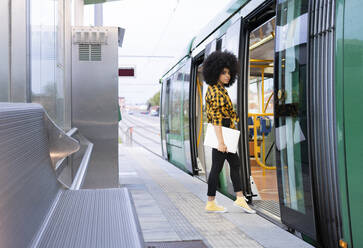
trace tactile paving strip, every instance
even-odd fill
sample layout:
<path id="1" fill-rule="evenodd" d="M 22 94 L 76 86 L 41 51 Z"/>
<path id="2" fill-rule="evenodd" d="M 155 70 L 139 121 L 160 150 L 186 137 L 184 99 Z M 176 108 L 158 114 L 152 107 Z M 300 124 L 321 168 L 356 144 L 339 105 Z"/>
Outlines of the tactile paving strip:
<path id="1" fill-rule="evenodd" d="M 119 151 L 120 153 L 125 155 L 119 162 L 121 174 L 126 171 L 129 172 L 134 171 L 138 175 L 137 180 L 130 181 L 131 184 L 126 183 L 124 177 L 120 178 L 120 182 L 125 182 L 124 186 L 130 189 L 133 196 L 144 237 L 146 242 L 182 241 L 191 240 L 200 240 L 203 238 L 188 221 L 168 197 L 158 184 L 140 167 L 138 162 L 131 157 L 129 152 L 125 151 L 124 145 Z M 134 187 L 134 183 L 144 185 L 144 188 Z"/>
<path id="2" fill-rule="evenodd" d="M 191 193 L 182 185 L 169 176 L 166 172 L 153 163 L 144 156 L 140 156 L 140 153 L 143 153 L 142 148 L 138 149 L 128 149 L 133 158 L 163 190 L 172 202 L 193 226 L 204 238 L 207 244 L 213 247 L 219 247 L 223 248 L 234 247 L 262 247 L 256 241 L 250 238 L 231 222 L 225 218 L 220 214 L 209 214 L 204 211 L 204 205 L 205 203 L 192 193 Z"/>
<path id="3" fill-rule="evenodd" d="M 181 241 L 173 242 L 175 241 L 167 242 L 153 242 L 145 243 L 145 248 L 207 248 L 207 246 L 200 240 L 196 240 L 198 241 Z"/>

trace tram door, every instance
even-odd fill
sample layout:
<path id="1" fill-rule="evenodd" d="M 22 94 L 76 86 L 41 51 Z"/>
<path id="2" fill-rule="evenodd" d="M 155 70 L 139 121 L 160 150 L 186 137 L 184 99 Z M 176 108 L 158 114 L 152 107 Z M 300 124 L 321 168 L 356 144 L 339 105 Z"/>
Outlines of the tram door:
<path id="1" fill-rule="evenodd" d="M 241 31 L 242 19 L 238 19 L 227 29 L 225 34 L 217 41 L 217 49 L 223 51 L 227 51 L 233 53 L 240 60 L 240 35 Z M 220 190 L 227 195 L 235 196 L 230 174 L 230 168 L 227 161 L 225 161 L 225 165 L 220 176 Z M 242 90 L 242 87 L 240 83 L 241 78 L 237 78 L 235 82 L 230 87 L 226 88 L 231 99 L 234 108 L 238 113 L 242 106 L 243 105 L 239 104 L 239 95 Z M 241 160 L 241 169 L 242 187 L 247 194 L 248 190 L 249 177 L 246 175 L 250 174 L 246 171 L 245 162 L 244 163 L 245 158 L 240 151 L 243 151 L 243 147 L 241 147 L 241 150 L 238 149 L 238 154 Z M 239 115 L 240 119 L 240 123 L 237 123 L 237 127 L 241 127 L 241 125 L 244 121 L 243 116 Z M 245 135 L 242 132 L 241 136 Z"/>
<path id="2" fill-rule="evenodd" d="M 161 138 L 162 156 L 166 159 L 168 159 L 167 150 L 166 135 L 169 131 L 167 130 L 169 126 L 167 122 L 168 118 L 168 112 L 169 112 L 167 99 L 169 99 L 170 89 L 170 79 L 167 79 L 162 85 L 162 93 L 161 91 L 162 105 L 160 110 L 161 132 Z"/>
<path id="3" fill-rule="evenodd" d="M 275 39 L 274 41 L 276 19 L 273 17 L 262 24 L 256 24 L 257 28 L 253 26 L 249 32 L 249 61 L 248 90 L 248 139 L 249 151 L 248 156 L 250 164 L 251 178 L 254 183 L 252 190 L 254 195 L 253 198 L 253 203 L 259 210 L 269 214 L 270 217 L 280 219 L 279 202 L 276 171 L 275 152 L 274 153 L 275 145 L 274 118 L 273 108 L 274 96 L 273 88 L 274 84 L 274 51 Z"/>
<path id="4" fill-rule="evenodd" d="M 204 96 L 208 85 L 204 81 L 202 73 L 202 64 L 203 60 L 200 59 L 195 66 L 195 88 L 196 93 L 195 102 L 195 125 L 196 135 L 195 139 L 196 153 L 196 165 L 198 173 L 198 177 L 203 181 L 207 181 L 208 177 L 211 167 L 211 163 L 212 149 L 203 145 L 206 128 L 207 120 L 205 110 L 205 100 Z"/>
<path id="5" fill-rule="evenodd" d="M 277 177 L 278 181 L 279 198 L 282 222 L 295 229 L 315 239 L 316 235 L 312 197 L 311 170 L 311 165 L 309 161 L 309 156 L 307 126 L 307 98 L 306 94 L 307 76 L 307 60 L 308 4 L 308 0 L 289 0 L 291 1 L 280 0 L 277 5 L 276 28 L 275 63 L 275 75 L 274 90 L 276 95 L 274 108 L 275 116 Z"/>
<path id="6" fill-rule="evenodd" d="M 196 150 L 196 167 L 198 172 L 197 176 L 203 181 L 207 181 L 210 173 L 212 162 L 212 148 L 204 146 L 204 141 L 207 124 L 205 97 L 208 87 L 204 80 L 202 70 L 203 72 L 203 61 L 208 55 L 216 50 L 216 40 L 214 40 L 207 45 L 204 51 L 203 55 L 195 59 L 194 66 L 194 91 L 196 92 L 195 97 L 195 122 L 194 124 L 196 132 L 195 142 Z"/>

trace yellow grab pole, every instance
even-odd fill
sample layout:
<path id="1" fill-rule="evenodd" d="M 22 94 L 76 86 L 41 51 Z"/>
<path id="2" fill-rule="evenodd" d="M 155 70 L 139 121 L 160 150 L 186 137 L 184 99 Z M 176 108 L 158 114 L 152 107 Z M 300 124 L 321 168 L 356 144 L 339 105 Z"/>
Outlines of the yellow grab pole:
<path id="1" fill-rule="evenodd" d="M 262 84 L 261 88 L 262 100 L 261 98 L 262 102 L 261 100 L 262 104 L 262 109 L 263 113 L 265 113 L 264 108 L 265 110 L 264 105 L 264 68 L 262 68 Z"/>
<path id="2" fill-rule="evenodd" d="M 200 140 L 202 131 L 203 121 L 203 106 L 202 93 L 200 87 L 200 82 L 198 77 L 197 80 L 197 86 L 199 94 L 201 109 L 200 116 L 201 114 L 200 118 L 201 118 L 198 137 L 197 143 L 197 147 L 199 147 Z"/>
<path id="3" fill-rule="evenodd" d="M 264 133 L 262 134 L 263 140 L 262 154 L 263 158 L 262 156 L 263 160 L 263 164 L 267 165 L 266 164 L 265 153 L 265 137 Z M 265 176 L 265 170 L 263 167 L 263 176 Z"/>
<path id="4" fill-rule="evenodd" d="M 265 114 L 257 113 L 259 114 L 252 113 L 248 113 L 248 117 L 259 116 L 271 116 L 275 115 L 272 113 L 263 113 Z"/>
<path id="5" fill-rule="evenodd" d="M 267 68 L 272 67 L 274 66 L 266 65 L 250 65 L 251 68 Z"/>
<path id="6" fill-rule="evenodd" d="M 261 100 L 262 104 L 262 110 L 263 112 L 261 113 L 265 113 L 264 98 L 264 72 L 265 68 L 262 68 L 262 76 L 261 74 L 262 80 L 261 90 L 262 98 Z M 265 137 L 263 133 L 262 138 L 263 136 L 262 145 L 262 154 L 261 153 L 260 151 L 260 155 L 262 155 L 262 160 L 264 165 L 265 163 L 266 165 L 265 161 Z M 265 176 L 265 169 L 263 169 L 263 176 Z"/>
<path id="7" fill-rule="evenodd" d="M 265 106 L 264 113 L 266 112 L 268 105 L 270 101 L 271 100 L 274 93 L 272 92 L 269 98 L 268 99 L 268 100 Z"/>
<path id="8" fill-rule="evenodd" d="M 260 59 L 250 59 L 250 62 L 264 62 L 269 63 L 274 62 L 274 60 L 270 60 Z"/>

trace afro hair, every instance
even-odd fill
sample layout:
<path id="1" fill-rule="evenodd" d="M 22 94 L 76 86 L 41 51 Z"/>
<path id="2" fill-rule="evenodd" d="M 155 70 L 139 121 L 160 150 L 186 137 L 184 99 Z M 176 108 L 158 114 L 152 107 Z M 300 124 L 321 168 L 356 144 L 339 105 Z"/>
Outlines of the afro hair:
<path id="1" fill-rule="evenodd" d="M 220 75 L 223 71 L 224 68 L 228 68 L 230 72 L 230 81 L 225 87 L 231 86 L 235 81 L 236 77 L 238 73 L 238 62 L 236 56 L 230 52 L 226 51 L 223 52 L 219 51 L 215 51 L 209 55 L 206 59 L 203 64 L 203 75 L 206 83 L 210 85 L 214 85 L 218 83 Z"/>

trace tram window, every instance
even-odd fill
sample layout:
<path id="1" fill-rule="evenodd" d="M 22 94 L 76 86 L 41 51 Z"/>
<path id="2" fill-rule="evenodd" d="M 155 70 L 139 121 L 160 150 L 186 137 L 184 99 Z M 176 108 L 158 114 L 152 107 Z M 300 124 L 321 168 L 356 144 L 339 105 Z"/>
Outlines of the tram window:
<path id="1" fill-rule="evenodd" d="M 183 73 L 179 72 L 181 73 L 178 73 L 177 80 L 179 81 L 183 81 Z"/>
<path id="2" fill-rule="evenodd" d="M 217 51 L 221 51 L 222 47 L 222 38 L 221 38 L 217 40 L 216 49 Z"/>
<path id="3" fill-rule="evenodd" d="M 239 50 L 240 36 L 241 20 L 236 21 L 231 27 L 229 27 L 225 35 L 222 36 L 221 40 L 223 40 L 222 44 L 222 51 L 226 50 L 234 54 L 238 59 L 239 57 Z M 233 105 L 236 110 L 237 108 L 237 94 L 238 92 L 237 87 L 237 83 L 234 83 L 232 86 L 227 89 Z"/>
<path id="4" fill-rule="evenodd" d="M 169 125 L 167 125 L 167 121 L 169 117 L 169 110 L 170 88 L 170 78 L 167 78 L 165 87 L 164 85 L 163 88 L 163 93 L 165 92 L 162 97 L 162 115 L 161 115 L 163 119 L 162 126 L 163 130 L 164 130 L 167 132 L 169 132 Z"/>
<path id="5" fill-rule="evenodd" d="M 225 49 L 233 53 L 238 57 L 240 40 L 240 36 L 241 20 L 239 20 L 233 24 L 227 31 L 224 37 L 224 44 L 222 44 Z"/>
<path id="6" fill-rule="evenodd" d="M 186 73 L 184 77 L 184 81 L 189 82 L 190 80 L 190 72 L 189 71 L 187 72 Z M 190 69 L 190 68 L 189 67 L 189 69 Z"/>
<path id="7" fill-rule="evenodd" d="M 216 40 L 211 41 L 207 46 L 206 46 L 204 54 L 205 54 L 205 58 L 215 51 L 216 51 Z"/>
<path id="8" fill-rule="evenodd" d="M 182 91 L 181 87 L 183 82 L 179 80 L 178 75 L 180 73 L 174 73 L 174 75 L 170 78 L 172 79 L 170 85 L 169 105 L 170 107 L 169 111 L 170 125 L 170 133 L 179 134 L 181 134 L 181 116 L 180 118 L 181 110 L 181 106 L 180 102 L 181 102 Z"/>

